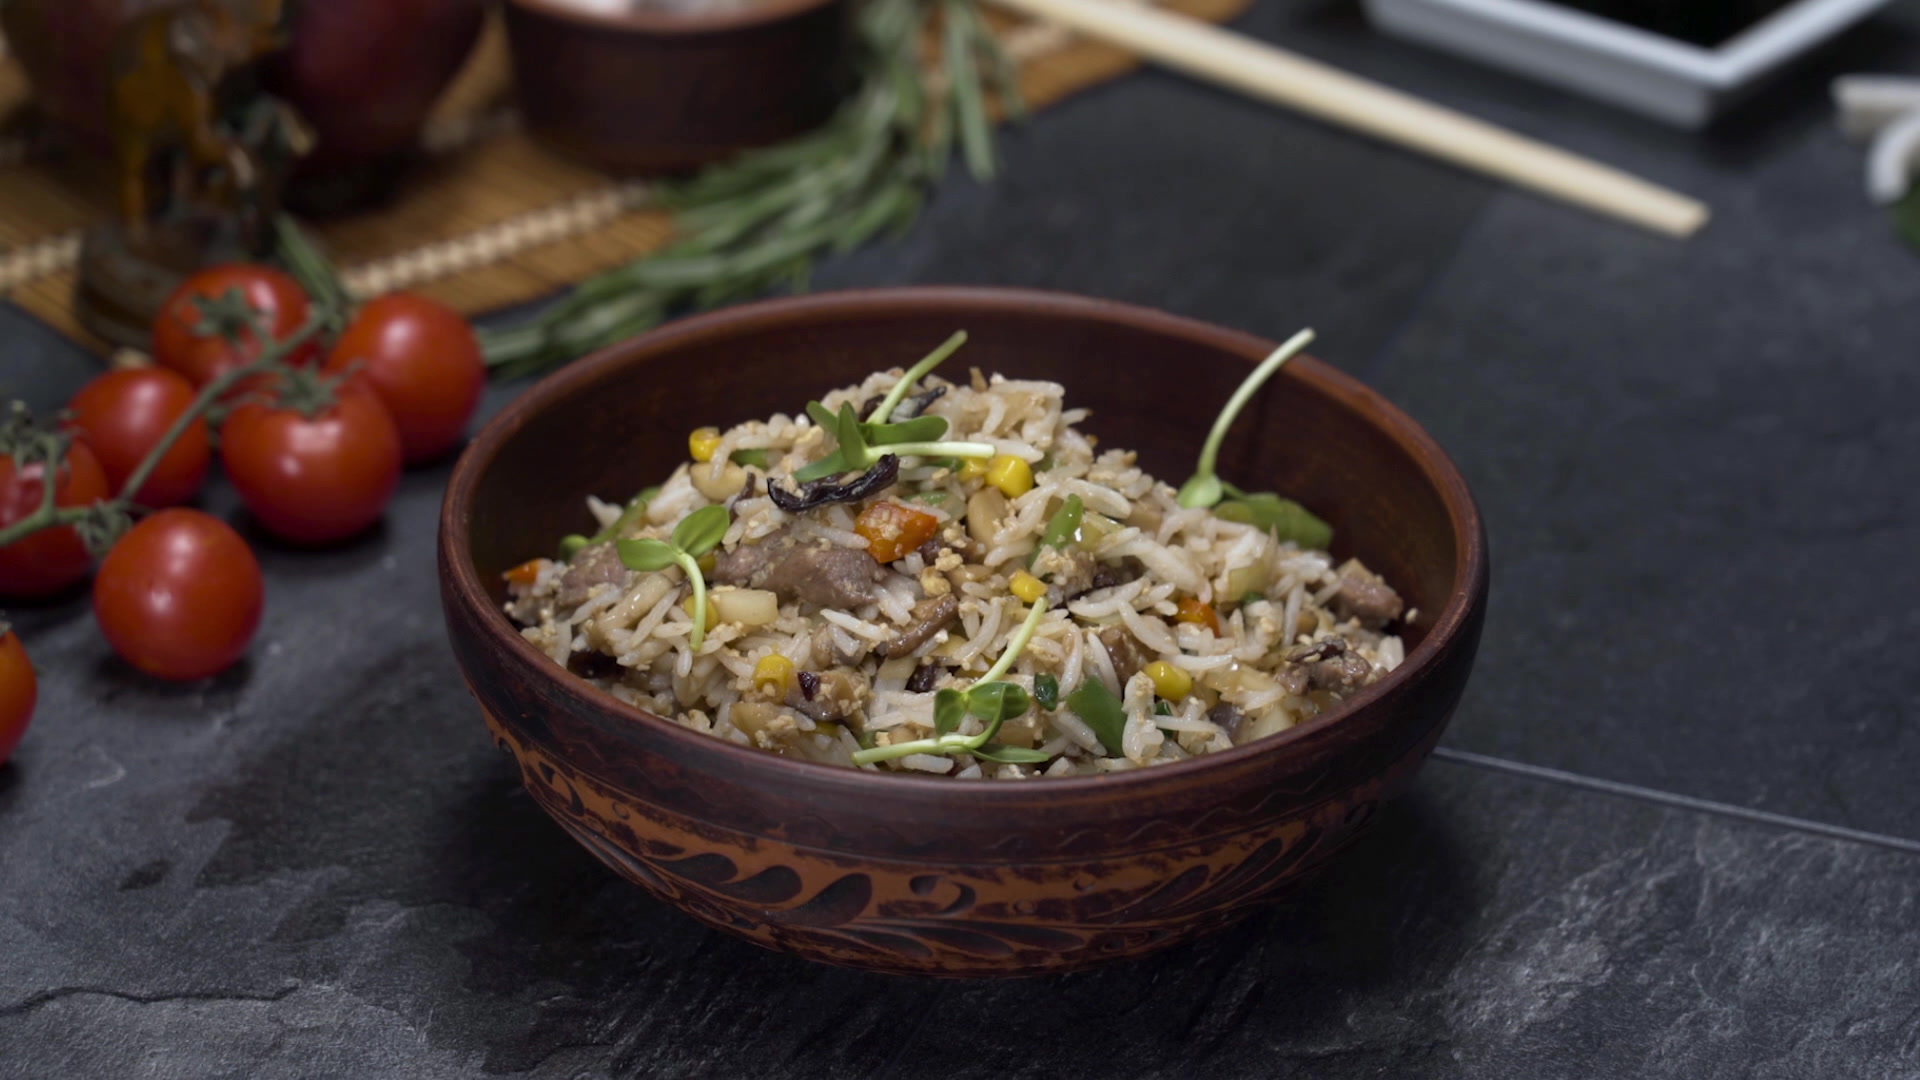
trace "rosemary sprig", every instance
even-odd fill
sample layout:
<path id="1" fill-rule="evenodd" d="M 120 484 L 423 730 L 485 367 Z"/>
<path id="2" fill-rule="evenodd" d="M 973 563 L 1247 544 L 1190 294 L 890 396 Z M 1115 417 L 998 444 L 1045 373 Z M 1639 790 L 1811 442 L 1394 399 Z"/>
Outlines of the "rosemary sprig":
<path id="1" fill-rule="evenodd" d="M 664 191 L 663 202 L 673 212 L 677 240 L 664 250 L 584 282 L 526 323 L 481 334 L 488 364 L 511 374 L 543 370 L 651 327 L 678 310 L 709 307 L 752 297 L 784 284 L 803 291 L 816 258 L 857 248 L 886 230 L 902 231 L 915 220 L 931 187 L 945 170 L 956 134 L 970 172 L 982 181 L 991 177 L 997 165 L 986 107 L 989 93 L 1013 116 L 1021 111 L 1016 73 L 970 0 L 869 0 L 857 17 L 861 88 L 817 131 L 718 165 Z M 923 83 L 918 53 L 924 36 L 937 19 L 946 78 L 937 87 Z"/>

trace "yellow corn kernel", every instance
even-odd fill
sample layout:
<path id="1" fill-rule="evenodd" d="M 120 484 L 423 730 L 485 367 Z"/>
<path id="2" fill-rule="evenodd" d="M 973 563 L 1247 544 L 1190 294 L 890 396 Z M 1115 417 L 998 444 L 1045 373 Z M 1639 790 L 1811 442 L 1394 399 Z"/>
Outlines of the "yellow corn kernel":
<path id="1" fill-rule="evenodd" d="M 1036 603 L 1047 594 L 1047 586 L 1042 580 L 1025 571 L 1017 571 L 1010 580 L 1009 587 L 1011 592 L 1024 603 L 1031 604 Z"/>
<path id="2" fill-rule="evenodd" d="M 703 427 L 695 430 L 689 435 L 688 444 L 691 456 L 695 462 L 710 462 L 721 443 L 721 434 L 716 427 Z"/>
<path id="3" fill-rule="evenodd" d="M 767 656 L 758 661 L 754 669 L 753 680 L 755 687 L 770 697 L 783 698 L 794 684 L 796 672 L 794 663 L 783 655 L 775 653 Z"/>
<path id="4" fill-rule="evenodd" d="M 1193 680 L 1190 674 L 1167 661 L 1154 661 L 1141 670 L 1152 680 L 1157 695 L 1166 700 L 1177 703 L 1185 699 L 1193 689 Z"/>
<path id="5" fill-rule="evenodd" d="M 989 465 L 987 459 L 977 458 L 966 458 L 959 471 L 958 476 L 963 482 L 983 479 L 987 476 Z"/>
<path id="6" fill-rule="evenodd" d="M 986 481 L 1002 491 L 1008 498 L 1016 498 L 1030 491 L 1034 485 L 1031 467 L 1022 459 L 1002 453 L 989 461 L 985 477 Z"/>
<path id="7" fill-rule="evenodd" d="M 719 621 L 717 612 L 710 595 L 706 607 L 706 620 L 704 629 L 709 631 L 715 628 Z M 682 608 L 690 617 L 694 616 L 695 608 L 693 597 L 690 593 L 682 604 Z"/>

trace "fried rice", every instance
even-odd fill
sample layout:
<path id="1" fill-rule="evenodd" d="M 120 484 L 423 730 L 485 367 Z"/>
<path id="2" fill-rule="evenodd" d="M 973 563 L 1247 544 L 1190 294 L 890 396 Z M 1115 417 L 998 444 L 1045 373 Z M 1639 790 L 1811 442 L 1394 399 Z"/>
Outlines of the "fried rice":
<path id="1" fill-rule="evenodd" d="M 875 496 L 784 511 L 768 491 L 835 448 L 834 433 L 807 415 L 777 415 L 705 434 L 704 460 L 682 462 L 644 502 L 585 501 L 608 536 L 563 558 L 538 558 L 511 574 L 507 612 L 545 655 L 623 701 L 716 738 L 815 762 L 963 778 L 1021 779 L 1106 774 L 1220 752 L 1303 723 L 1403 662 L 1401 598 L 1367 567 L 1177 502 L 1175 489 L 1139 469 L 1133 451 L 1100 446 L 1058 383 L 983 376 L 976 368 L 967 381 L 921 380 L 922 415 L 945 418 L 950 439 L 992 444 L 993 462 L 903 455 L 896 479 Z M 1021 748 L 1028 761 L 1004 761 L 965 751 L 917 752 L 856 766 L 856 754 L 935 738 L 938 692 L 974 685 L 1012 647 L 1017 655 L 1000 680 L 1026 690 L 1026 710 L 997 727 L 992 745 Z M 689 514 L 717 504 L 730 508 L 724 536 L 701 569 L 711 588 L 709 626 L 695 648 L 690 580 L 679 567 L 637 572 L 621 562 L 617 539 L 668 539 Z M 828 411 L 869 406 L 904 377 L 897 367 L 823 396 Z M 1120 709 L 1095 725 L 1068 701 L 1093 680 Z M 1083 511 L 1071 543 L 1042 547 L 1047 528 L 1074 497 Z M 895 535 L 867 527 L 874 518 L 905 520 L 931 535 L 900 554 Z M 968 713 L 954 731 L 976 737 L 989 721 Z M 1042 605 L 1023 649 L 1016 642 L 1036 603 Z"/>

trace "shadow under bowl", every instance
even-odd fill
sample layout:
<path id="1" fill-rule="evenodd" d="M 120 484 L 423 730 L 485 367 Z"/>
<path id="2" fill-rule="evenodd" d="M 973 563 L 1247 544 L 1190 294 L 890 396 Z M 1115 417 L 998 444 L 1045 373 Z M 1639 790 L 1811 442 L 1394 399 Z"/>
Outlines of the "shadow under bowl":
<path id="1" fill-rule="evenodd" d="M 563 0 L 507 0 L 506 25 L 517 93 L 527 129 L 533 136 L 568 155 L 612 173 L 634 175 L 677 174 L 809 131 L 827 120 L 849 86 L 851 50 L 848 0 L 749 0 L 742 8 L 686 13 L 641 9 L 618 15 L 587 12 Z"/>
<path id="2" fill-rule="evenodd" d="M 1240 417 L 1221 456 L 1221 473 L 1249 488 L 1288 492 L 1336 526 L 1335 557 L 1358 555 L 1397 587 L 1418 614 L 1404 634 L 1409 654 L 1399 669 L 1322 716 L 1265 740 L 1180 763 L 1098 777 L 979 783 L 847 769 L 788 759 L 706 736 L 629 706 L 566 672 L 521 638 L 503 612 L 503 571 L 592 526 L 584 495 L 619 498 L 658 481 L 682 461 L 689 429 L 797 412 L 810 397 L 917 358 L 958 328 L 971 340 L 949 367 L 1061 382 L 1104 446 L 1137 449 L 1141 466 L 1165 481 L 1184 478 L 1218 409 L 1271 344 L 1256 337 L 1140 308 L 1059 294 L 971 288 L 906 288 L 830 294 L 753 304 L 680 321 L 575 363 L 532 387 L 487 426 L 454 468 L 438 537 L 443 604 L 456 656 L 500 746 L 515 754 L 532 795 L 574 838 L 619 872 L 705 922 L 770 947 L 827 962 L 889 972 L 979 976 L 1052 973 L 1155 950 L 1231 923 L 1334 858 L 1411 778 L 1439 738 L 1468 681 L 1484 614 L 1489 569 L 1481 522 L 1463 478 L 1422 428 L 1376 393 L 1311 357 L 1292 360 Z"/>

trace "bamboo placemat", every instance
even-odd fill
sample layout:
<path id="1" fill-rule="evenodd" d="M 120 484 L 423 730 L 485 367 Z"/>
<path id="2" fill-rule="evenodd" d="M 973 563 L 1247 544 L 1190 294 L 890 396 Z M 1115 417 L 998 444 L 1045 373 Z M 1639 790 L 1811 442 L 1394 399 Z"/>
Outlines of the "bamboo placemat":
<path id="1" fill-rule="evenodd" d="M 504 38 L 495 22 L 439 107 L 424 139 L 431 153 L 407 178 L 398 198 L 382 209 L 322 225 L 317 229 L 356 292 L 367 295 L 402 287 L 426 293 L 472 315 L 534 299 L 655 250 L 670 238 L 668 217 L 646 206 L 646 184 L 618 180 L 548 151 L 517 129 L 510 108 L 510 83 Z M 42 157 L 26 135 L 0 139 L 0 293 L 67 336 L 99 352 L 108 346 L 79 326 L 72 311 L 73 270 L 81 230 L 108 215 L 110 205 L 99 174 L 80 163 Z M 1139 61 L 1121 50 L 1076 38 L 1064 29 L 989 15 L 997 33 L 1020 65 L 1022 86 L 1030 107 L 1041 108 L 1132 71 Z M 22 131 L 26 88 L 15 63 L 0 57 L 0 130 Z M 1220 23 L 1241 13 L 1252 0 L 1158 0 L 1164 8 Z"/>

